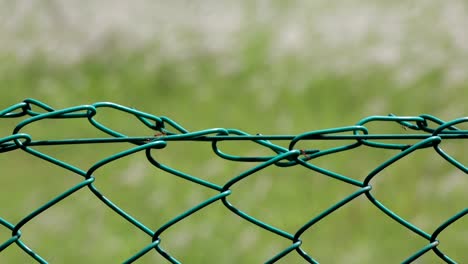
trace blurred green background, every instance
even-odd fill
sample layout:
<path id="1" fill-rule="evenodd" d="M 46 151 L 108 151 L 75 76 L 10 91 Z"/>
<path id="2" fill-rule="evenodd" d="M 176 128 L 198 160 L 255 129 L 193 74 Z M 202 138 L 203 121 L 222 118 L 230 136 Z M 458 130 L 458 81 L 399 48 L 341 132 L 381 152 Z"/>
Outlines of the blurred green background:
<path id="1" fill-rule="evenodd" d="M 294 134 L 311 130 L 351 125 L 370 115 L 416 115 L 427 113 L 448 120 L 466 115 L 468 68 L 468 4 L 464 1 L 426 1 L 417 3 L 405 1 L 212 1 L 96 1 L 18 1 L 0 0 L 0 109 L 30 98 L 35 98 L 57 108 L 107 101 L 118 103 L 160 116 L 168 116 L 190 131 L 216 127 L 237 128 L 253 134 Z M 83 189 L 32 220 L 22 228 L 22 239 L 32 249 L 51 263 L 103 263 L 122 262 L 150 243 L 150 238 L 111 211 L 87 190 Z M 303 236 L 303 249 L 322 263 L 399 263 L 428 243 L 388 218 L 362 196 L 308 230 Z M 381 173 L 372 183 L 375 196 L 396 213 L 430 234 L 448 218 L 466 207 L 467 178 L 429 148 L 412 154 Z M 234 186 L 230 201 L 240 209 L 292 234 L 311 218 L 353 192 L 355 188 L 304 169 L 270 167 Z M 290 242 L 239 219 L 218 202 L 163 232 L 162 247 L 184 263 L 262 263 L 289 246 Z M 154 230 L 174 217 L 217 193 L 157 170 L 146 161 L 142 152 L 110 164 L 96 172 L 96 186 L 117 205 Z M 0 155 L 0 217 L 15 224 L 32 211 L 83 179 L 79 176 L 54 166 L 18 150 Z M 209 144 L 181 142 L 171 144 L 156 155 L 164 163 L 220 185 L 255 164 L 222 161 L 211 152 Z M 360 180 L 380 163 L 398 152 L 364 148 L 318 159 L 313 163 Z M 86 170 L 100 159 L 131 146 L 127 144 L 41 147 L 37 149 Z M 35 139 L 48 139 L 104 136 L 83 120 L 46 120 L 24 128 Z M 442 233 L 440 249 L 461 264 L 468 259 L 468 221 L 462 219 Z M 145 136 L 154 133 L 129 116 L 108 110 L 99 114 L 97 120 L 128 135 Z M 33 263 L 32 259 L 13 244 L 0 254 L 0 263 Z M 466 165 L 467 152 L 466 142 L 443 141 L 443 148 Z M 226 144 L 225 149 L 240 155 L 258 155 L 266 152 L 250 143 Z M 9 135 L 19 120 L 1 119 L 2 137 Z M 137 263 L 165 263 L 163 258 L 152 250 Z M 406 132 L 399 126 L 375 125 L 371 131 Z M 431 251 L 416 263 L 442 263 Z M 305 263 L 294 252 L 278 263 Z M 0 244 L 11 236 L 9 230 L 0 227 Z M 311 147 L 325 147 L 335 143 L 312 142 Z"/>

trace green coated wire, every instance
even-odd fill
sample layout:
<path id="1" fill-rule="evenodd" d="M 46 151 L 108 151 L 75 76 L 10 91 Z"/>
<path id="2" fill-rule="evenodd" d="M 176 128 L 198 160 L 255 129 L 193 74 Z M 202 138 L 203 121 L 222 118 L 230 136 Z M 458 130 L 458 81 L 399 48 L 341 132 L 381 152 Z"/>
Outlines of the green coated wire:
<path id="1" fill-rule="evenodd" d="M 252 135 L 237 129 L 214 128 L 197 131 L 190 131 L 168 117 L 149 114 L 136 109 L 108 102 L 100 102 L 88 105 L 82 105 L 61 109 L 56 109 L 40 101 L 33 99 L 27 99 L 0 111 L 0 118 L 21 119 L 13 129 L 11 135 L 0 138 L 0 153 L 15 151 L 22 151 L 52 165 L 60 167 L 81 176 L 81 181 L 31 212 L 17 222 L 13 223 L 0 216 L 0 227 L 8 229 L 12 235 L 4 241 L 0 241 L 0 253 L 11 246 L 16 245 L 38 263 L 50 263 L 24 242 L 21 229 L 38 216 L 78 191 L 87 187 L 96 198 L 129 223 L 147 235 L 150 243 L 122 262 L 128 264 L 136 261 L 152 250 L 158 253 L 170 263 L 181 263 L 177 257 L 163 248 L 164 233 L 173 226 L 184 220 L 189 221 L 191 216 L 215 203 L 224 205 L 227 213 L 231 213 L 264 230 L 289 241 L 290 245 L 269 258 L 265 263 L 274 263 L 295 252 L 308 263 L 319 263 L 312 252 L 306 252 L 303 248 L 302 234 L 311 229 L 320 221 L 326 221 L 327 217 L 358 197 L 364 197 L 383 213 L 402 226 L 427 241 L 426 245 L 403 260 L 402 263 L 411 263 L 430 252 L 446 263 L 458 263 L 439 249 L 440 242 L 437 238 L 448 227 L 468 215 L 468 207 L 442 222 L 432 233 L 425 231 L 392 211 L 376 198 L 372 192 L 372 181 L 384 170 L 418 150 L 431 148 L 451 165 L 463 173 L 468 175 L 468 168 L 461 162 L 444 151 L 441 147 L 441 142 L 448 140 L 461 140 L 468 139 L 468 130 L 461 129 L 457 126 L 468 122 L 468 117 L 463 117 L 448 121 L 426 114 L 415 116 L 370 116 L 359 121 L 354 125 L 306 132 L 296 135 Z M 228 199 L 235 193 L 232 187 L 270 166 L 287 167 L 300 166 L 354 187 L 355 191 L 317 215 L 313 216 L 293 233 L 288 232 L 256 218 L 243 211 Z M 96 175 L 101 168 L 119 159 L 138 153 L 145 152 L 146 160 L 156 168 L 197 185 L 213 190 L 216 194 L 172 218 L 154 230 L 148 227 L 118 206 L 108 198 L 94 184 L 100 179 Z M 187 141 L 210 142 L 213 153 L 220 158 L 236 162 L 256 162 L 255 166 L 236 175 L 220 185 L 173 168 L 155 158 L 155 154 L 174 142 Z M 349 177 L 326 169 L 314 164 L 314 160 L 321 157 L 351 150 L 363 146 L 381 149 L 395 149 L 401 151 L 376 167 L 361 181 Z M 71 164 L 48 155 L 34 148 L 40 146 L 93 144 L 113 144 L 122 142 L 131 143 L 130 147 L 122 151 L 99 160 L 87 169 L 81 169 Z M 34 140 L 34 136 L 24 132 L 26 127 L 46 119 L 72 119 L 84 119 L 97 130 L 104 133 L 109 137 Z M 129 136 L 103 124 L 96 119 L 102 108 L 129 115 L 141 122 L 146 127 L 154 131 L 154 135 Z M 248 141 L 268 150 L 270 154 L 259 156 L 240 156 L 222 150 L 223 143 L 228 141 Z M 367 124 L 394 123 L 417 133 L 393 134 L 382 134 L 372 133 Z M 299 149 L 295 146 L 306 141 L 329 141 L 348 142 L 328 149 Z M 409 144 L 388 142 L 388 140 L 413 140 L 418 142 Z M 288 147 L 277 145 L 273 141 L 289 141 Z"/>

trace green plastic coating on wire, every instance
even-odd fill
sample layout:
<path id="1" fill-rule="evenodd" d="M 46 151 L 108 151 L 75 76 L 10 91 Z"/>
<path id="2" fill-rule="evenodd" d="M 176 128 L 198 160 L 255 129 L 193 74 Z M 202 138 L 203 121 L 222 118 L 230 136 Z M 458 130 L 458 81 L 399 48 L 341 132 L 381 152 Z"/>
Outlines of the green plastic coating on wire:
<path id="1" fill-rule="evenodd" d="M 290 245 L 264 262 L 273 263 L 294 252 L 310 263 L 319 263 L 313 256 L 313 252 L 306 252 L 302 247 L 302 234 L 343 206 L 360 196 L 366 197 L 372 204 L 386 215 L 404 227 L 427 241 L 426 245 L 401 262 L 412 263 L 430 251 L 446 263 L 458 263 L 439 249 L 440 242 L 437 238 L 445 229 L 468 214 L 468 208 L 465 208 L 442 223 L 431 233 L 423 230 L 401 217 L 381 203 L 372 193 L 371 181 L 382 171 L 399 160 L 420 149 L 431 148 L 450 164 L 464 173 L 468 175 L 468 168 L 458 160 L 448 154 L 441 148 L 440 143 L 445 140 L 468 140 L 468 130 L 461 129 L 456 126 L 468 122 L 468 117 L 445 121 L 433 116 L 425 114 L 418 116 L 372 116 L 362 119 L 354 125 L 328 129 L 311 131 L 296 135 L 252 135 L 237 129 L 214 128 L 197 131 L 189 131 L 170 118 L 162 116 L 157 116 L 124 106 L 107 102 L 76 106 L 63 109 L 55 109 L 45 103 L 32 99 L 27 99 L 0 111 L 0 118 L 24 118 L 13 129 L 11 135 L 0 138 L 0 153 L 15 151 L 23 151 L 52 164 L 63 168 L 83 177 L 82 181 L 28 214 L 15 224 L 0 216 L 0 225 L 11 231 L 11 237 L 4 241 L 0 241 L 0 253 L 7 248 L 16 245 L 38 263 L 49 263 L 35 251 L 27 246 L 22 239 L 21 229 L 31 220 L 76 192 L 86 187 L 102 202 L 112 210 L 148 236 L 148 245 L 129 257 L 122 263 L 133 263 L 153 249 L 171 263 L 180 263 L 175 256 L 163 249 L 160 236 L 172 226 L 214 203 L 221 203 L 230 212 L 258 227 L 290 241 Z M 301 166 L 347 184 L 357 187 L 356 191 L 312 218 L 293 233 L 289 233 L 279 228 L 255 218 L 241 210 L 230 202 L 228 198 L 233 193 L 231 187 L 259 171 L 271 166 L 286 167 Z M 168 221 L 155 230 L 148 227 L 119 207 L 109 199 L 93 184 L 95 180 L 94 173 L 102 167 L 119 159 L 141 151 L 145 152 L 148 162 L 157 168 L 173 175 L 213 190 L 218 193 Z M 257 162 L 257 165 L 235 176 L 221 186 L 175 169 L 156 160 L 154 154 L 168 145 L 172 141 L 191 141 L 210 142 L 214 154 L 223 159 L 239 162 Z M 362 182 L 315 165 L 309 161 L 319 157 L 353 149 L 364 145 L 375 148 L 400 150 L 400 152 L 374 168 Z M 103 159 L 99 161 L 86 170 L 81 169 L 37 150 L 35 146 L 90 144 L 109 144 L 122 142 L 131 143 L 132 147 Z M 27 126 L 45 119 L 72 119 L 87 119 L 90 125 L 111 137 L 93 138 L 33 140 L 32 136 L 21 131 Z M 131 115 L 147 127 L 155 131 L 156 135 L 132 137 L 118 132 L 94 119 L 102 108 L 110 108 Z M 263 156 L 239 156 L 225 152 L 218 146 L 221 141 L 250 141 L 270 150 L 272 154 Z M 374 122 L 391 122 L 399 124 L 408 130 L 419 132 L 411 134 L 371 134 L 366 125 Z M 299 142 L 312 140 L 319 141 L 331 140 L 338 141 L 346 140 L 348 144 L 326 149 L 296 149 Z M 417 140 L 417 143 L 408 144 L 384 142 L 389 139 L 400 140 Z M 279 140 L 290 142 L 287 148 L 271 143 Z M 349 140 L 356 141 L 349 145 Z M 437 125 L 430 127 L 429 123 Z"/>

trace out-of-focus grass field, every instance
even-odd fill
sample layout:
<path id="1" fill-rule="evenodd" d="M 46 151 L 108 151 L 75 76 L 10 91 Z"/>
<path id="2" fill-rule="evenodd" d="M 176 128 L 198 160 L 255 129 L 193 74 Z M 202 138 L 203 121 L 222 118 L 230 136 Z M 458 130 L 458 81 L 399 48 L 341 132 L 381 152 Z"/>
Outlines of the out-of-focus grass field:
<path id="1" fill-rule="evenodd" d="M 0 48 L 0 108 L 5 108 L 26 98 L 36 98 L 56 108 L 61 108 L 101 101 L 110 101 L 157 115 L 169 117 L 191 131 L 217 127 L 237 128 L 252 134 L 296 134 L 311 130 L 350 125 L 369 115 L 416 115 L 427 113 L 448 120 L 466 115 L 468 45 L 451 25 L 468 26 L 467 20 L 451 21 L 466 13 L 467 7 L 461 1 L 442 7 L 435 3 L 419 7 L 393 4 L 357 2 L 344 7 L 323 3 L 307 4 L 297 1 L 287 5 L 275 3 L 269 8 L 247 2 L 242 5 L 243 21 L 223 44 L 226 48 L 210 48 L 211 38 L 203 29 L 177 32 L 171 28 L 171 35 L 182 48 L 171 50 L 164 43 L 164 37 L 143 41 L 129 47 L 124 31 L 111 35 L 72 59 L 60 53 L 66 49 L 55 43 L 56 50 L 42 50 L 44 37 L 27 30 L 40 28 L 30 24 L 16 33 L 3 24 Z M 84 188 L 37 217 L 22 227 L 22 241 L 51 263 L 101 263 L 122 262 L 151 242 L 150 238 L 109 209 Z M 428 243 L 384 215 L 364 197 L 360 197 L 310 228 L 303 236 L 303 249 L 322 263 L 399 263 L 423 247 Z M 467 175 L 451 166 L 430 148 L 410 155 L 379 174 L 373 182 L 373 193 L 389 208 L 430 234 L 444 221 L 466 207 Z M 314 216 L 355 191 L 353 187 L 302 168 L 284 168 L 270 167 L 234 186 L 230 201 L 240 209 L 292 234 Z M 219 203 L 215 203 L 167 230 L 162 236 L 162 247 L 183 263 L 262 263 L 290 245 L 288 241 L 261 229 L 237 217 Z M 142 152 L 104 166 L 96 172 L 96 186 L 117 205 L 150 228 L 156 229 L 177 215 L 217 193 L 159 171 L 148 163 Z M 0 155 L 0 217 L 15 224 L 32 211 L 82 180 L 79 176 L 17 150 Z M 223 161 L 214 155 L 209 144 L 172 142 L 156 156 L 169 165 L 221 185 L 256 164 Z M 314 164 L 361 180 L 374 168 L 397 152 L 364 148 L 317 159 Z M 36 148 L 85 170 L 101 159 L 132 146 L 128 144 L 40 147 Z M 84 120 L 45 120 L 24 129 L 35 139 L 49 139 L 103 136 Z M 461 263 L 468 260 L 468 219 L 462 219 L 442 233 L 439 239 L 443 252 Z M 110 127 L 134 136 L 150 136 L 153 132 L 138 124 L 134 118 L 108 110 L 98 114 L 98 119 Z M 32 259 L 13 244 L 0 253 L 0 263 L 33 263 Z M 443 141 L 444 149 L 466 165 L 467 142 Z M 227 149 L 240 155 L 258 155 L 266 152 L 251 143 L 226 144 Z M 278 47 L 290 34 L 281 35 L 278 27 L 295 22 L 303 27 L 301 32 L 293 31 L 297 44 Z M 18 120 L 0 119 L 1 137 L 10 135 Z M 165 263 L 163 258 L 152 250 L 137 263 Z M 408 133 L 399 126 L 374 125 L 372 130 Z M 305 263 L 294 252 L 278 263 Z M 441 263 L 430 251 L 417 263 Z M 226 12 L 222 4 L 209 14 L 219 18 Z M 0 227 L 0 244 L 10 237 L 9 230 Z M 15 47 L 39 46 L 25 54 Z M 317 147 L 324 147 L 334 143 L 314 143 Z M 163 22 L 170 25 L 172 20 L 167 14 Z M 47 14 L 49 5 L 38 10 Z M 32 36 L 24 38 L 24 30 Z"/>

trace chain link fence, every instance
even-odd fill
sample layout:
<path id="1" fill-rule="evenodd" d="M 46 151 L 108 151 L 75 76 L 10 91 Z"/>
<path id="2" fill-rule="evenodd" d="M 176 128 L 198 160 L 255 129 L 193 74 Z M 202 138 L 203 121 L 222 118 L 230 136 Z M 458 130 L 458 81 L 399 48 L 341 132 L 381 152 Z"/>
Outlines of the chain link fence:
<path id="1" fill-rule="evenodd" d="M 270 257 L 264 263 L 274 263 L 290 254 L 297 254 L 309 263 L 319 263 L 314 254 L 305 251 L 301 236 L 312 227 L 358 197 L 364 197 L 381 212 L 406 229 L 427 241 L 426 245 L 406 258 L 401 263 L 410 263 L 426 254 L 434 254 L 446 263 L 463 263 L 464 259 L 453 259 L 438 247 L 444 242 L 438 239 L 444 230 L 468 214 L 468 208 L 463 209 L 439 224 L 435 230 L 426 231 L 392 211 L 373 194 L 372 183 L 385 169 L 401 159 L 423 149 L 432 149 L 459 172 L 466 176 L 468 169 L 462 162 L 448 154 L 441 146 L 441 141 L 454 140 L 460 141 L 468 139 L 468 130 L 458 128 L 464 123 L 468 122 L 468 116 L 446 121 L 430 115 L 410 116 L 371 116 L 363 119 L 354 125 L 321 130 L 316 130 L 294 135 L 253 135 L 237 129 L 214 128 L 196 131 L 190 131 L 171 119 L 163 116 L 157 116 L 128 107 L 112 103 L 103 102 L 60 109 L 55 109 L 45 103 L 32 99 L 27 99 L 0 111 L 0 118 L 5 119 L 19 119 L 10 135 L 0 138 L 0 152 L 4 154 L 14 151 L 22 151 L 36 157 L 53 166 L 58 166 L 80 176 L 82 180 L 77 184 L 26 215 L 19 222 L 12 222 L 2 217 L 0 209 L 0 224 L 11 231 L 11 236 L 5 241 L 0 241 L 0 252 L 10 247 L 18 247 L 39 263 L 49 262 L 23 241 L 22 230 L 29 222 L 60 202 L 81 190 L 88 190 L 96 197 L 96 201 L 104 204 L 129 223 L 148 235 L 148 244 L 127 258 L 123 263 L 133 263 L 150 251 L 155 250 L 171 263 L 180 263 L 177 257 L 164 248 L 161 238 L 166 230 L 215 203 L 222 204 L 226 210 L 226 214 L 234 214 L 243 220 L 285 240 L 289 241 L 290 245 Z M 294 232 L 288 232 L 271 224 L 260 220 L 245 212 L 239 207 L 230 202 L 230 197 L 237 194 L 232 187 L 270 166 L 275 166 L 286 169 L 296 165 L 355 188 L 354 192 L 322 212 L 310 219 Z M 148 163 L 158 169 L 177 177 L 215 191 L 216 194 L 179 215 L 174 215 L 171 220 L 155 229 L 151 229 L 109 199 L 94 184 L 96 171 L 105 165 L 138 152 L 144 152 Z M 184 172 L 160 162 L 154 155 L 160 150 L 169 147 L 173 141 L 196 141 L 210 144 L 213 154 L 222 159 L 244 163 L 254 163 L 255 165 L 231 178 L 223 184 L 218 184 Z M 358 148 L 364 146 L 380 149 L 400 150 L 396 154 L 375 168 L 361 181 L 316 165 L 314 159 Z M 129 143 L 129 148 L 100 160 L 90 167 L 83 169 L 38 150 L 40 146 L 68 145 L 72 147 L 77 144 L 99 144 Z M 98 138 L 52 139 L 35 140 L 33 135 L 22 132 L 27 126 L 47 119 L 85 119 L 92 126 L 109 136 Z M 145 126 L 154 131 L 153 135 L 129 136 L 99 122 L 96 118 L 104 108 L 110 108 L 132 116 Z M 228 141 L 248 141 L 268 150 L 272 155 L 252 156 L 241 156 L 230 153 L 221 147 L 222 143 Z M 404 129 L 405 133 L 397 134 L 381 134 L 371 133 L 368 127 L 371 124 L 396 123 Z M 298 148 L 304 141 L 333 141 L 346 143 L 325 149 L 305 148 Z M 287 142 L 287 147 L 272 142 Z"/>

